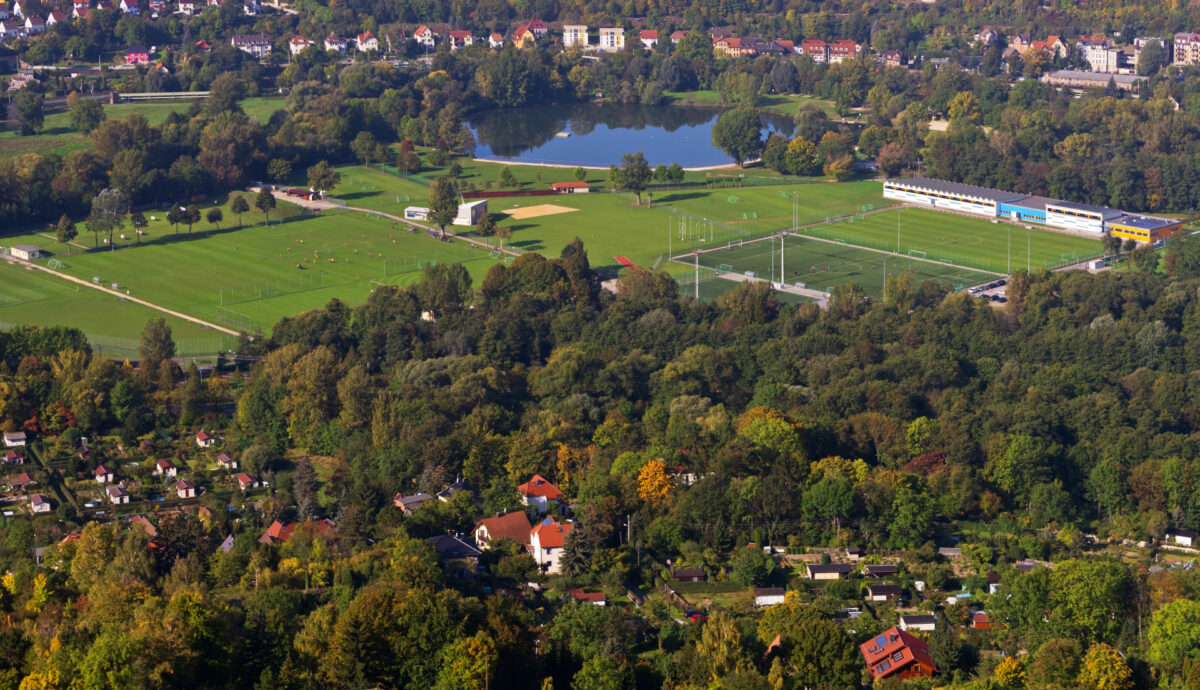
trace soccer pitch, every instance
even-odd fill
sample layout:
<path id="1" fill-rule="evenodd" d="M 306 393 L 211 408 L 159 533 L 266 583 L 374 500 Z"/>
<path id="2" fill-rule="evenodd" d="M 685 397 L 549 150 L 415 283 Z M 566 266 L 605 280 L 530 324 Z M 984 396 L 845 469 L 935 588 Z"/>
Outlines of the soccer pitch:
<path id="1" fill-rule="evenodd" d="M 784 241 L 785 251 L 782 269 L 789 284 L 802 283 L 811 289 L 826 291 L 847 283 L 856 283 L 872 296 L 882 296 L 885 270 L 889 275 L 911 273 L 917 283 L 927 280 L 946 280 L 955 290 L 991 280 L 998 277 L 994 274 L 888 254 L 863 248 L 789 234 Z M 750 274 L 759 279 L 780 281 L 780 239 L 768 238 L 701 253 L 699 261 L 702 266 L 740 274 Z"/>
<path id="2" fill-rule="evenodd" d="M 459 242 L 440 242 L 423 232 L 408 232 L 402 224 L 348 213 L 301 218 L 284 223 L 208 233 L 183 234 L 110 251 L 95 251 L 60 259 L 66 262 L 63 272 L 90 280 L 96 277 L 105 285 L 116 283 L 140 298 L 211 322 L 251 332 L 261 329 L 266 334 L 281 317 L 324 306 L 333 297 L 353 305 L 362 304 L 378 284 L 406 284 L 416 279 L 422 266 L 431 262 L 464 263 L 477 285 L 495 261 L 487 251 Z"/>
<path id="3" fill-rule="evenodd" d="M 912 252 L 918 257 L 1002 273 L 1029 267 L 1034 269 L 1093 258 L 1103 252 L 1099 240 L 1007 223 L 995 223 L 985 220 L 918 208 L 901 208 L 872 213 L 820 226 L 799 229 L 799 233 L 892 252 L 897 252 L 897 223 L 899 219 L 899 254 Z"/>
<path id="4" fill-rule="evenodd" d="M 882 198 L 882 184 L 872 181 L 840 183 L 819 182 L 797 185 L 748 186 L 723 189 L 685 189 L 663 192 L 655 196 L 655 207 L 673 210 L 691 217 L 714 221 L 729 227 L 724 229 L 731 239 L 762 235 L 772 231 L 792 228 L 794 218 L 797 225 L 811 224 L 842 216 L 891 206 L 893 202 Z"/>

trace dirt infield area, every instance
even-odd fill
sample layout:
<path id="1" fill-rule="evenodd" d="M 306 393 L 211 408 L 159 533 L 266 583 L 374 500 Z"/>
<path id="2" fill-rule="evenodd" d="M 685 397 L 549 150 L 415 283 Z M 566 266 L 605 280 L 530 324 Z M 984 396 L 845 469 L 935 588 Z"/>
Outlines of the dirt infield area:
<path id="1" fill-rule="evenodd" d="M 511 217 L 520 220 L 575 211 L 579 209 L 551 204 L 541 204 L 532 206 L 504 209 L 502 212 Z"/>

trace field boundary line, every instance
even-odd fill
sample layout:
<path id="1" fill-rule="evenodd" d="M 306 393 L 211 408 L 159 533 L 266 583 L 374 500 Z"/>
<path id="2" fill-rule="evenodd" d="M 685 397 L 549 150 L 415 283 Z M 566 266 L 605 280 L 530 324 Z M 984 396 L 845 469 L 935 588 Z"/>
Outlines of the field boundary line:
<path id="1" fill-rule="evenodd" d="M 6 259 L 11 263 L 22 265 L 53 275 L 59 278 L 85 286 L 130 302 L 136 303 L 181 319 L 188 321 L 237 337 L 243 335 L 241 332 L 218 325 L 178 311 L 172 310 L 139 298 L 124 294 L 118 291 L 20 259 L 11 256 Z"/>

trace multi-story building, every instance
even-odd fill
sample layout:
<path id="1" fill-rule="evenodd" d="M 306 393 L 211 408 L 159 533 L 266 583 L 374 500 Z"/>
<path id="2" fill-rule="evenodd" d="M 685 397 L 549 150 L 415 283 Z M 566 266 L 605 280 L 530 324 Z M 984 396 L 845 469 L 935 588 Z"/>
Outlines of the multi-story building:
<path id="1" fill-rule="evenodd" d="M 829 46 L 825 41 L 817 39 L 802 40 L 801 47 L 801 53 L 810 57 L 817 63 L 825 63 L 829 61 Z"/>
<path id="2" fill-rule="evenodd" d="M 1195 65 L 1200 64 L 1200 33 L 1176 33 L 1173 40 L 1172 63 L 1176 65 Z"/>
<path id="3" fill-rule="evenodd" d="M 573 47 L 577 47 L 582 48 L 588 46 L 589 37 L 587 25 L 563 25 L 563 45 L 568 48 Z"/>
<path id="4" fill-rule="evenodd" d="M 1086 61 L 1094 72 L 1113 73 L 1118 72 L 1118 50 L 1114 49 L 1107 38 L 1096 36 L 1084 36 L 1076 43 L 1076 48 L 1082 59 Z"/>
<path id="5" fill-rule="evenodd" d="M 829 44 L 829 62 L 834 64 L 849 60 L 853 60 L 861 55 L 862 47 L 853 40 L 839 40 Z"/>
<path id="6" fill-rule="evenodd" d="M 599 30 L 600 41 L 599 46 L 600 51 L 613 52 L 623 50 L 625 46 L 624 28 L 602 27 Z"/>
<path id="7" fill-rule="evenodd" d="M 262 59 L 269 55 L 271 51 L 271 41 L 265 34 L 248 34 L 246 35 L 236 35 L 231 38 L 231 42 L 232 46 L 257 58 Z"/>

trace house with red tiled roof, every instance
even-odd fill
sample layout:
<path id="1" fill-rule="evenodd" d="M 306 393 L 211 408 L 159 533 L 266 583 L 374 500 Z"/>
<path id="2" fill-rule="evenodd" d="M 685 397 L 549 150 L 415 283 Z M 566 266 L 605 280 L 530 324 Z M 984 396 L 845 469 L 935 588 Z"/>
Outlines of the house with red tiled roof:
<path id="1" fill-rule="evenodd" d="M 670 40 L 673 45 L 677 45 L 682 39 L 686 37 L 686 32 L 678 30 L 671 33 L 669 37 Z"/>
<path id="2" fill-rule="evenodd" d="M 6 463 L 18 465 L 24 463 L 23 451 L 19 450 L 9 450 L 4 453 L 4 460 Z"/>
<path id="3" fill-rule="evenodd" d="M 525 25 L 528 30 L 534 34 L 535 38 L 539 40 L 545 38 L 548 33 L 549 29 L 548 25 L 540 19 L 534 19 Z"/>
<path id="4" fill-rule="evenodd" d="M 298 531 L 314 537 L 318 535 L 322 536 L 329 540 L 337 539 L 336 525 L 329 518 L 320 520 L 310 520 L 298 523 L 284 524 L 278 521 L 274 521 L 263 534 L 258 541 L 269 545 L 290 540 Z"/>
<path id="5" fill-rule="evenodd" d="M 216 459 L 218 466 L 222 469 L 236 469 L 239 463 L 235 460 L 227 453 L 221 452 Z"/>
<path id="6" fill-rule="evenodd" d="M 356 38 L 358 51 L 364 52 L 379 51 L 379 44 L 378 39 L 370 31 L 358 34 Z"/>
<path id="7" fill-rule="evenodd" d="M 539 514 L 545 514 L 556 504 L 562 500 L 563 494 L 555 486 L 539 475 L 535 474 L 530 481 L 517 487 L 518 492 L 524 505 L 536 508 Z"/>
<path id="8" fill-rule="evenodd" d="M 861 55 L 862 49 L 861 45 L 852 40 L 839 40 L 829 44 L 829 62 L 834 64 L 849 60 L 853 60 Z"/>
<path id="9" fill-rule="evenodd" d="M 111 483 L 114 479 L 114 474 L 111 469 L 107 468 L 103 465 L 96 467 L 94 473 L 95 480 L 99 483 Z"/>
<path id="10" fill-rule="evenodd" d="M 490 48 L 497 49 L 502 48 L 504 43 L 504 38 L 502 34 L 498 33 L 491 33 L 488 40 Z"/>
<path id="11" fill-rule="evenodd" d="M 472 531 L 476 543 L 480 549 L 486 550 L 491 541 L 502 538 L 508 538 L 527 546 L 530 538 L 530 524 L 527 516 L 524 511 L 514 511 L 509 513 L 488 518 L 481 520 Z"/>
<path id="12" fill-rule="evenodd" d="M 48 513 L 52 511 L 53 507 L 51 503 L 46 498 L 40 494 L 31 494 L 29 497 L 29 502 L 30 508 L 33 513 Z"/>
<path id="13" fill-rule="evenodd" d="M 256 488 L 259 486 L 259 481 L 252 475 L 245 473 L 238 473 L 235 477 L 238 482 L 240 490 L 245 491 L 249 489 Z"/>
<path id="14" fill-rule="evenodd" d="M 295 35 L 288 43 L 290 55 L 294 56 L 299 54 L 309 46 L 313 45 L 313 42 L 300 35 Z"/>
<path id="15" fill-rule="evenodd" d="M 142 514 L 138 514 L 130 517 L 130 524 L 142 528 L 151 539 L 158 537 L 158 532 L 157 528 L 153 523 L 148 516 Z"/>
<path id="16" fill-rule="evenodd" d="M 202 448 L 207 448 L 212 446 L 216 440 L 214 436 L 210 435 L 203 431 L 200 431 L 195 438 L 197 445 Z"/>
<path id="17" fill-rule="evenodd" d="M 127 504 L 130 502 L 130 494 L 123 488 L 119 486 L 110 486 L 105 489 L 105 493 L 110 502 L 114 505 Z"/>
<path id="18" fill-rule="evenodd" d="M 451 30 L 447 32 L 447 39 L 452 50 L 457 50 L 474 44 L 474 36 L 470 31 L 464 30 Z"/>
<path id="19" fill-rule="evenodd" d="M 825 41 L 817 39 L 802 40 L 800 51 L 801 53 L 810 57 L 815 63 L 823 63 L 828 62 L 829 56 L 829 46 Z"/>
<path id="20" fill-rule="evenodd" d="M 46 21 L 46 26 L 50 27 L 60 23 L 67 22 L 69 21 L 67 14 L 61 11 L 49 11 Z"/>
<path id="21" fill-rule="evenodd" d="M 413 36 L 417 43 L 429 48 L 433 48 L 436 44 L 436 40 L 434 32 L 427 25 L 421 25 L 414 31 Z"/>
<path id="22" fill-rule="evenodd" d="M 177 468 L 172 461 L 165 459 L 161 459 L 156 462 L 154 470 L 152 472 L 152 476 L 160 476 L 173 477 L 177 476 Z"/>
<path id="23" fill-rule="evenodd" d="M 174 486 L 175 489 L 179 498 L 192 498 L 196 496 L 197 492 L 197 486 L 186 480 L 179 480 Z"/>
<path id="24" fill-rule="evenodd" d="M 552 517 L 547 517 L 531 530 L 529 540 L 529 551 L 543 572 L 550 574 L 558 574 L 561 570 L 560 561 L 566 538 L 574 529 L 575 524 L 570 522 L 560 523 Z"/>
<path id="25" fill-rule="evenodd" d="M 659 39 L 659 32 L 656 30 L 641 30 L 639 36 L 641 42 L 644 48 L 648 49 L 652 49 L 656 47 Z"/>
<path id="26" fill-rule="evenodd" d="M 582 603 L 588 603 L 602 607 L 606 605 L 606 595 L 602 592 L 587 592 L 582 589 L 572 589 L 567 592 L 571 598 Z"/>
<path id="27" fill-rule="evenodd" d="M 926 677 L 930 677 L 938 671 L 931 659 L 927 644 L 914 636 L 895 627 L 892 627 L 859 646 L 872 679 Z"/>
<path id="28" fill-rule="evenodd" d="M 22 490 L 34 485 L 37 483 L 28 473 L 21 473 L 9 479 L 9 486 L 11 490 Z"/>

